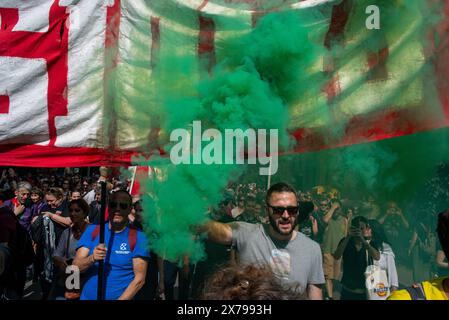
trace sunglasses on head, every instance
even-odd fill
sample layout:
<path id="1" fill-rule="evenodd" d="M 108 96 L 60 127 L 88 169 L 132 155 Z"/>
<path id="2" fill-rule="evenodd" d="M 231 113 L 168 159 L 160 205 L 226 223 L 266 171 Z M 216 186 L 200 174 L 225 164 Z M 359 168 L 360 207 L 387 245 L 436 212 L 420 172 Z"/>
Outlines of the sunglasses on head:
<path id="1" fill-rule="evenodd" d="M 268 207 L 272 209 L 274 215 L 282 215 L 287 209 L 288 214 L 291 215 L 297 215 L 299 207 L 297 206 L 291 206 L 285 207 L 277 206 L 273 206 L 269 204 L 267 204 Z"/>
<path id="2" fill-rule="evenodd" d="M 110 201 L 109 203 L 109 207 L 112 209 L 119 208 L 123 210 L 125 210 L 129 208 L 129 204 L 127 203 L 118 203 L 114 201 Z"/>

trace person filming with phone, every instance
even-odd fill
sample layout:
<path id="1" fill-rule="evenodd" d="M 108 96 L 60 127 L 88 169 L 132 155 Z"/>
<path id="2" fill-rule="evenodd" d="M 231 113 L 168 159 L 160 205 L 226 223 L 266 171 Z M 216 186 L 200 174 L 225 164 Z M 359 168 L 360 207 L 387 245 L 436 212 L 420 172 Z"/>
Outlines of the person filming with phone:
<path id="1" fill-rule="evenodd" d="M 342 288 L 340 300 L 367 300 L 364 274 L 367 267 L 374 260 L 379 260 L 380 256 L 379 245 L 370 239 L 369 227 L 367 219 L 361 216 L 353 217 L 348 236 L 342 239 L 339 244 L 333 255 L 336 260 L 342 258 L 343 275 L 341 280 Z"/>

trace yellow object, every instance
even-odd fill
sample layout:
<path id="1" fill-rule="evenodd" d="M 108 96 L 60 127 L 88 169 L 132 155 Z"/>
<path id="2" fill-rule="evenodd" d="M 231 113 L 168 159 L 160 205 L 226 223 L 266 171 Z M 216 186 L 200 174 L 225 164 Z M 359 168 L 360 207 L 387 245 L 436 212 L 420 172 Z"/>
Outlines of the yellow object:
<path id="1" fill-rule="evenodd" d="M 330 198 L 333 199 L 337 199 L 339 195 L 339 191 L 337 189 L 333 188 L 328 192 L 330 193 L 328 193 Z"/>
<path id="2" fill-rule="evenodd" d="M 324 193 L 325 192 L 325 188 L 322 186 L 316 186 L 312 189 L 314 189 L 317 195 L 320 195 Z"/>
<path id="3" fill-rule="evenodd" d="M 426 281 L 422 282 L 423 287 L 426 298 L 426 300 L 449 300 L 447 296 L 444 291 L 443 281 L 447 278 L 449 282 L 449 277 L 441 277 L 430 281 Z M 386 300 L 411 300 L 411 297 L 407 290 L 399 290 L 393 292 Z"/>

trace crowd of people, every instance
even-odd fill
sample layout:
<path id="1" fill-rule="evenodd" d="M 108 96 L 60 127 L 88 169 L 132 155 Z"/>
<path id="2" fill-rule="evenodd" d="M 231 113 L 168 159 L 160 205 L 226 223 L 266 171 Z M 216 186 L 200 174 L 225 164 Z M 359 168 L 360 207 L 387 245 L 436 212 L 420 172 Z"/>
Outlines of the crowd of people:
<path id="1" fill-rule="evenodd" d="M 378 266 L 388 276 L 387 291 L 393 299 L 404 295 L 402 288 L 407 288 L 413 283 L 426 285 L 423 292 L 429 292 L 436 286 L 444 286 L 449 270 L 442 233 L 435 232 L 437 217 L 430 214 L 422 215 L 422 219 L 414 219 L 395 202 L 378 203 L 372 195 L 361 201 L 346 198 L 338 189 L 318 185 L 306 191 L 298 191 L 287 183 L 275 183 L 267 190 L 255 183 L 229 184 L 219 205 L 210 211 L 211 220 L 206 224 L 198 227 L 198 233 L 208 234 L 205 244 L 207 259 L 192 265 L 187 255 L 176 261 L 168 261 L 151 250 L 151 242 L 143 231 L 143 209 L 138 196 L 130 196 L 131 179 L 118 179 L 120 173 L 101 167 L 85 169 L 23 169 L 3 168 L 0 183 L 0 294 L 3 299 L 22 299 L 26 281 L 38 282 L 42 299 L 72 299 L 97 300 L 98 274 L 100 263 L 104 263 L 104 286 L 103 299 L 257 299 L 277 296 L 283 299 L 323 299 L 366 300 L 366 272 L 368 265 Z M 100 181 L 108 185 L 104 244 L 99 241 L 101 201 Z M 67 287 L 68 270 L 72 265 L 80 270 L 80 286 Z M 407 268 L 413 272 L 412 280 L 404 279 Z"/>
<path id="2" fill-rule="evenodd" d="M 299 204 L 298 231 L 319 244 L 322 252 L 325 281 L 325 299 L 334 299 L 334 290 L 338 291 L 337 295 L 341 297 L 342 293 L 348 293 L 348 289 L 360 293 L 360 298 L 366 298 L 365 292 L 364 273 L 367 264 L 358 264 L 359 274 L 358 284 L 353 283 L 357 261 L 349 262 L 351 258 L 341 259 L 342 254 L 335 256 L 341 240 L 348 236 L 355 237 L 350 227 L 356 227 L 360 224 L 366 238 L 370 239 L 380 253 L 380 261 L 375 263 L 387 269 L 392 291 L 402 287 L 429 279 L 449 275 L 449 267 L 441 246 L 438 242 L 435 228 L 438 214 L 430 212 L 407 212 L 395 201 L 379 202 L 371 195 L 361 200 L 351 199 L 342 194 L 336 188 L 321 186 L 316 186 L 307 191 L 298 191 Z M 223 202 L 221 213 L 225 215 L 224 222 L 235 221 L 243 221 L 251 223 L 266 223 L 267 216 L 260 209 L 264 204 L 261 196 L 265 192 L 253 184 L 233 186 L 226 192 L 234 196 L 234 201 Z M 238 211 L 239 215 L 235 215 L 234 211 Z M 226 199 L 233 199 L 230 195 Z M 255 199 L 259 200 L 255 206 Z M 356 295 L 349 298 L 355 299 Z"/>

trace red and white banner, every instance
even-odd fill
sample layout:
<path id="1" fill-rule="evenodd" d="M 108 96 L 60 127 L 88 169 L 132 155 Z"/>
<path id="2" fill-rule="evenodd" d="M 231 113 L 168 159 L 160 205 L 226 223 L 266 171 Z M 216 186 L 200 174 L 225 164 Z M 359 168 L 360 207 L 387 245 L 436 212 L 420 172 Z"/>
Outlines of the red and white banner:
<path id="1" fill-rule="evenodd" d="M 113 1 L 31 0 L 0 0 L 1 25 L 0 41 L 0 164 L 5 165 L 34 166 L 71 166 L 98 165 L 111 161 L 102 137 L 104 94 L 103 86 L 105 74 L 105 57 L 109 28 L 108 23 L 119 7 Z M 99 88 L 96 92 L 92 88 Z"/>
<path id="2" fill-rule="evenodd" d="M 129 35 L 138 30 L 137 21 L 147 21 L 148 28 L 138 39 L 149 54 L 142 59 L 150 66 L 157 64 L 157 55 L 162 54 L 168 31 L 176 31 L 187 35 L 193 40 L 188 50 L 209 69 L 214 65 L 219 48 L 216 44 L 225 34 L 214 20 L 214 15 L 237 15 L 248 22 L 249 29 L 263 13 L 253 7 L 258 1 L 161 0 L 157 1 L 130 0 L 0 0 L 0 165 L 9 166 L 63 167 L 70 166 L 129 165 L 133 154 L 151 141 L 152 134 L 157 131 L 158 127 L 134 128 L 127 117 L 135 112 L 132 105 L 127 104 L 126 97 L 118 97 L 111 109 L 111 90 L 107 83 L 110 72 L 117 69 L 118 78 L 126 79 L 127 74 L 136 70 L 137 66 L 127 65 L 127 61 L 134 53 Z M 404 105 L 391 111 L 374 109 L 376 96 L 365 93 L 385 91 L 388 86 L 394 89 L 395 83 L 408 69 L 394 67 L 395 62 L 391 57 L 392 47 L 371 55 L 366 55 L 366 68 L 382 66 L 389 69 L 388 79 L 367 83 L 365 88 L 353 95 L 353 99 L 365 98 L 363 110 L 348 110 L 347 135 L 332 146 L 382 139 L 447 126 L 449 115 L 449 89 L 445 80 L 449 73 L 449 51 L 448 47 L 449 3 L 445 8 L 446 20 L 441 24 L 439 44 L 434 49 L 437 53 L 434 63 L 437 88 L 442 107 L 442 116 L 438 119 L 430 118 L 413 103 L 418 99 L 409 92 L 404 92 Z M 292 116 L 291 133 L 302 142 L 296 151 L 317 150 L 331 146 L 322 138 L 319 120 L 305 122 L 295 119 L 307 119 L 307 108 Z M 352 1 L 309 0 L 305 1 L 291 1 L 291 10 L 298 10 L 306 6 L 329 5 L 333 11 L 329 17 L 325 45 L 328 38 L 345 32 L 345 22 L 348 18 L 347 3 Z M 361 76 L 356 72 L 366 72 L 362 58 L 361 67 L 336 72 L 323 92 L 323 99 L 331 100 L 351 86 L 351 80 Z M 180 10 L 179 23 L 173 19 L 169 10 L 161 10 L 161 5 Z M 424 59 L 418 54 L 410 58 L 410 72 Z M 189 19 L 194 22 L 188 27 L 183 23 Z M 146 116 L 152 117 L 150 107 Z M 416 117 L 417 112 L 421 112 L 423 117 Z M 130 83 L 129 94 L 134 91 Z M 413 92 L 420 94 L 417 86 Z M 411 48 L 421 52 L 422 48 Z"/>

